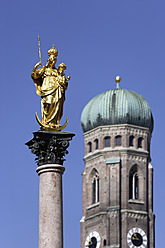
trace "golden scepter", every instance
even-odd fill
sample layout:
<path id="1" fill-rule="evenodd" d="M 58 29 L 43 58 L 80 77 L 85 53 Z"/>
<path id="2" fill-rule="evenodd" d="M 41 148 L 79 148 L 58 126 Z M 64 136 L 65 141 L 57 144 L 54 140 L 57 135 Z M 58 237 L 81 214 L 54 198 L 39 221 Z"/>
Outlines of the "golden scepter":
<path id="1" fill-rule="evenodd" d="M 40 42 L 40 37 L 38 35 L 38 40 L 39 52 L 39 58 L 41 63 L 42 63 L 41 60 L 41 55 Z"/>

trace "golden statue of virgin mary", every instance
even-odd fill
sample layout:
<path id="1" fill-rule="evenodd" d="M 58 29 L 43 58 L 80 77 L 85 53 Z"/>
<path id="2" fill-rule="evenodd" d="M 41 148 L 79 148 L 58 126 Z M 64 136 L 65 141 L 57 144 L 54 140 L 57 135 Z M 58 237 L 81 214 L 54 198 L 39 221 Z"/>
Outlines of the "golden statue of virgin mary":
<path id="1" fill-rule="evenodd" d="M 68 82 L 70 79 L 70 75 L 66 78 L 64 72 L 67 66 L 63 63 L 58 66 L 58 69 L 56 69 L 55 65 L 57 61 L 58 52 L 53 45 L 53 46 L 48 52 L 49 57 L 46 65 L 38 69 L 38 67 L 42 65 L 41 59 L 40 44 L 39 47 L 40 61 L 33 68 L 31 76 L 36 86 L 36 92 L 41 98 L 41 105 L 42 119 L 42 123 L 39 119 L 36 112 L 36 118 L 42 129 L 52 131 L 59 131 L 65 128 L 68 122 L 68 116 L 65 125 L 60 125 L 60 121 L 62 117 L 63 113 L 63 106 L 65 99 L 65 92 L 68 86 Z"/>

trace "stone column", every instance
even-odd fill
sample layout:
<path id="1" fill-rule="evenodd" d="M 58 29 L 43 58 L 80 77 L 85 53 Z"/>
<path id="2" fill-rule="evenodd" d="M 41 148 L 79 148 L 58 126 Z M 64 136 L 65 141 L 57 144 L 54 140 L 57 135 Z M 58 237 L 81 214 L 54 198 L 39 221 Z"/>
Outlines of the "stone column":
<path id="1" fill-rule="evenodd" d="M 39 194 L 39 248 L 63 248 L 63 214 L 62 179 L 62 174 L 64 173 L 65 169 L 63 165 L 64 160 L 63 156 L 69 152 L 66 150 L 69 146 L 69 142 L 75 134 L 68 132 L 57 132 L 39 131 L 34 133 L 34 138 L 29 141 L 26 144 L 37 157 L 35 160 L 37 161 L 38 167 L 36 170 L 40 177 Z"/>

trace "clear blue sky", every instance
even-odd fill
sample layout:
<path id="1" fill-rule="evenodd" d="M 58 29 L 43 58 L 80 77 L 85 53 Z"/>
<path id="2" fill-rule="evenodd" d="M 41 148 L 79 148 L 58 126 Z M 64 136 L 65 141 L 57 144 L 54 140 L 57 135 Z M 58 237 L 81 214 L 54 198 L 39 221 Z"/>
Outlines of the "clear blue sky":
<path id="1" fill-rule="evenodd" d="M 40 113 L 40 100 L 35 91 L 35 87 L 30 77 L 32 67 L 39 61 L 37 38 L 39 34 L 41 39 L 42 61 L 44 65 L 48 57 L 46 52 L 54 43 L 59 52 L 57 64 L 64 62 L 68 65 L 67 73 L 71 73 L 71 79 L 66 95 L 66 100 L 64 110 L 64 116 L 61 122 L 63 124 L 68 114 L 69 122 L 66 130 L 76 134 L 71 144 L 65 165 L 66 169 L 64 177 L 64 248 L 80 248 L 80 235 L 81 203 L 81 173 L 84 167 L 83 158 L 84 152 L 83 135 L 80 124 L 80 118 L 83 107 L 93 96 L 115 87 L 115 76 L 119 74 L 122 78 L 121 88 L 132 90 L 137 92 L 146 98 L 152 110 L 155 122 L 151 147 L 152 164 L 154 168 L 154 209 L 156 216 L 156 248 L 164 248 L 164 231 L 165 216 L 164 212 L 165 196 L 164 176 L 165 172 L 164 157 L 165 137 L 164 133 L 165 125 L 164 109 L 165 103 L 165 13 L 165 0 L 81 0 L 27 1 L 5 1 L 1 2 L 0 17 L 0 30 L 1 34 L 0 47 L 0 71 L 1 95 L 0 99 L 1 113 L 1 127 L 0 196 L 0 247 L 7 248 L 22 248 L 38 247 L 38 188 L 39 179 L 36 170 L 35 158 L 24 144 L 32 138 L 32 132 L 37 131 L 39 127 L 34 116 L 36 111 Z"/>

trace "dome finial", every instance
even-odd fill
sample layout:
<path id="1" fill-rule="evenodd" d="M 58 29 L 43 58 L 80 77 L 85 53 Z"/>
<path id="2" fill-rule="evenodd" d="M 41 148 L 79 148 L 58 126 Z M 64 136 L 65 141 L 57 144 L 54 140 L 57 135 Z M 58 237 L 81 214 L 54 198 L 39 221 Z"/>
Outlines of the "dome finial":
<path id="1" fill-rule="evenodd" d="M 121 81 L 121 77 L 120 76 L 116 76 L 115 80 L 117 84 L 116 88 L 119 89 L 120 87 L 119 88 L 119 84 Z"/>

